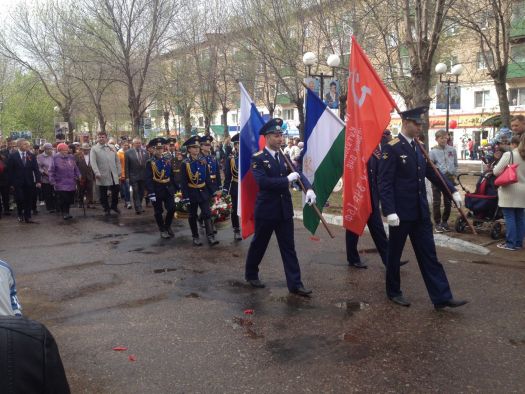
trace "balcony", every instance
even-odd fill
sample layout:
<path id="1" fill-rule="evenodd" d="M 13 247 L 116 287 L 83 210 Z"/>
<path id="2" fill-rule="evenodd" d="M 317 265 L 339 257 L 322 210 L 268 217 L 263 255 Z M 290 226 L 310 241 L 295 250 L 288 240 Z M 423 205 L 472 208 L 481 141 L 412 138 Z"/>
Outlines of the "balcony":
<path id="1" fill-rule="evenodd" d="M 507 73 L 507 79 L 520 78 L 524 78 L 525 76 L 525 62 L 511 62 L 513 63 L 509 63 Z"/>

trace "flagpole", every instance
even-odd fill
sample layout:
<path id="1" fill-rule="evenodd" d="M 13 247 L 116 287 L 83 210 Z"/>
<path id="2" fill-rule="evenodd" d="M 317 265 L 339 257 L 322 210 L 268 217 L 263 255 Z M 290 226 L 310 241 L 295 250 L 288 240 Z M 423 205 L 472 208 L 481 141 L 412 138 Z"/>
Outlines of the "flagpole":
<path id="1" fill-rule="evenodd" d="M 465 214 L 453 198 L 450 190 L 441 173 L 437 168 L 430 158 L 427 152 L 423 147 L 421 143 L 418 138 L 414 138 L 414 141 L 416 141 L 416 145 L 418 145 L 419 149 L 439 179 L 443 186 L 444 191 L 445 190 L 448 197 L 454 204 L 459 213 L 462 218 L 467 224 L 474 234 L 478 234 L 472 224 L 468 220 Z M 400 111 L 396 104 L 395 108 L 399 115 Z"/>
<path id="2" fill-rule="evenodd" d="M 319 218 L 331 238 L 335 238 L 335 237 L 329 228 L 327 223 L 322 214 L 318 208 L 315 204 L 312 204 L 311 206 Z M 282 149 L 279 149 L 281 154 L 284 158 L 286 163 L 292 172 L 297 172 L 297 171 L 289 158 L 284 153 Z M 300 178 L 297 181 L 301 187 L 302 190 L 306 195 L 307 191 L 303 183 Z"/>

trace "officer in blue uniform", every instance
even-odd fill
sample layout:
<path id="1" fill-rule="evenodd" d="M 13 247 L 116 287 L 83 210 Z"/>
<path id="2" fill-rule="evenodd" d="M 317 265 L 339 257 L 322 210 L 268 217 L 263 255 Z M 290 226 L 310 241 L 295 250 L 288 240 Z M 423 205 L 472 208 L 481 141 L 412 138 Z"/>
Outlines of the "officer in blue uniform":
<path id="1" fill-rule="evenodd" d="M 155 138 L 147 144 L 154 149 L 154 155 L 146 164 L 146 188 L 148 192 L 148 199 L 152 202 L 154 209 L 154 216 L 156 221 L 162 238 L 169 238 L 174 236 L 171 226 L 175 212 L 174 193 L 175 188 L 174 183 L 172 167 L 170 158 L 165 155 L 164 147 L 167 142 L 164 138 Z M 165 217 L 163 217 L 163 204 L 166 211 Z"/>
<path id="2" fill-rule="evenodd" d="M 403 296 L 400 286 L 400 260 L 407 236 L 409 236 L 430 298 L 436 309 L 447 307 L 457 307 L 463 305 L 468 301 L 455 300 L 452 295 L 447 277 L 443 267 L 437 258 L 425 186 L 425 177 L 440 188 L 445 189 L 429 163 L 427 163 L 415 139 L 420 135 L 423 121 L 422 116 L 429 107 L 419 107 L 401 113 L 402 129 L 398 137 L 383 146 L 382 157 L 379 170 L 379 189 L 381 205 L 389 226 L 389 240 L 386 276 L 386 291 L 390 300 L 402 306 L 410 306 L 409 301 Z M 460 195 L 451 183 L 447 181 L 447 187 L 453 194 L 454 201 L 460 206 L 462 202 Z"/>
<path id="3" fill-rule="evenodd" d="M 259 188 L 256 200 L 254 217 L 255 221 L 255 232 L 248 251 L 245 269 L 245 278 L 253 287 L 262 288 L 266 286 L 258 279 L 259 265 L 263 257 L 273 232 L 275 232 L 284 266 L 287 284 L 289 292 L 308 297 L 312 290 L 305 289 L 301 280 L 300 268 L 295 249 L 294 240 L 293 207 L 289 189 L 290 183 L 300 178 L 307 189 L 306 200 L 307 204 L 315 204 L 316 198 L 315 194 L 306 178 L 295 171 L 288 174 L 284 158 L 280 152 L 283 138 L 282 133 L 283 119 L 275 118 L 266 123 L 260 130 L 260 135 L 265 135 L 266 147 L 252 156 L 251 165 L 253 174 Z"/>
<path id="4" fill-rule="evenodd" d="M 221 180 L 220 167 L 219 163 L 216 158 L 211 151 L 211 144 L 213 140 L 213 137 L 209 135 L 204 135 L 199 139 L 201 153 L 202 157 L 208 164 L 208 168 L 210 175 L 211 185 L 211 189 L 212 193 L 210 196 L 210 200 L 216 195 L 222 193 L 222 184 Z M 212 219 L 212 225 L 214 234 L 218 234 L 214 224 L 214 222 Z M 202 211 L 199 219 L 201 223 L 203 223 L 202 216 Z M 211 206 L 211 200 L 210 203 Z"/>
<path id="5" fill-rule="evenodd" d="M 239 218 L 237 214 L 238 200 L 238 172 L 239 154 L 238 156 L 239 148 L 239 134 L 237 134 L 230 139 L 234 148 L 231 156 L 225 160 L 224 167 L 225 180 L 223 186 L 223 193 L 231 196 L 232 203 L 231 220 L 234 233 L 234 240 L 238 241 L 242 240 L 240 232 Z"/>
<path id="6" fill-rule="evenodd" d="M 378 174 L 381 155 L 380 146 L 374 150 L 367 164 L 369 187 L 371 201 L 372 211 L 367 223 L 371 236 L 385 268 L 387 263 L 388 239 L 384 228 L 379 206 Z M 363 269 L 367 268 L 367 264 L 360 259 L 357 247 L 359 236 L 351 231 L 346 230 L 346 243 L 347 261 L 350 266 Z M 400 262 L 401 266 L 409 262 L 405 260 Z"/>
<path id="7" fill-rule="evenodd" d="M 199 137 L 194 136 L 185 141 L 184 145 L 187 149 L 188 153 L 188 158 L 184 160 L 182 168 L 182 188 L 184 198 L 188 200 L 190 204 L 190 210 L 189 223 L 192 233 L 194 246 L 202 246 L 199 236 L 197 221 L 197 211 L 200 206 L 201 212 L 205 226 L 208 242 L 212 246 L 220 243 L 215 239 L 211 222 L 210 197 L 213 193 L 213 187 L 210 175 L 209 166 L 206 160 L 199 155 L 200 150 Z"/>

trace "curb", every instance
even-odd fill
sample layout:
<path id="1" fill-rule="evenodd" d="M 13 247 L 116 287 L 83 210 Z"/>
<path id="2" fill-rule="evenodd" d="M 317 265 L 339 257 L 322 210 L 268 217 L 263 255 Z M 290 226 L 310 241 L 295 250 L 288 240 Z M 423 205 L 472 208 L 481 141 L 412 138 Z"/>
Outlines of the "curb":
<path id="1" fill-rule="evenodd" d="M 476 254 L 481 255 L 487 255 L 491 252 L 488 248 L 466 241 L 441 234 L 434 234 L 434 238 L 436 246 L 448 248 L 456 251 Z M 323 214 L 323 216 L 328 224 L 343 226 L 343 219 L 341 215 Z M 303 219 L 302 211 L 294 210 L 294 215 L 295 219 Z M 385 232 L 388 234 L 388 225 L 384 223 Z M 368 227 L 365 227 L 365 231 L 369 233 Z"/>

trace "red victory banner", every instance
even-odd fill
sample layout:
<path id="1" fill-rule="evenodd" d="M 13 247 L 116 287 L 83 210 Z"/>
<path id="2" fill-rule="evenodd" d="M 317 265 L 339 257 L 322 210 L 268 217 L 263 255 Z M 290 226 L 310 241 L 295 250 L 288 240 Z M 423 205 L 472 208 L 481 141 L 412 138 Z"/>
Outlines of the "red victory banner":
<path id="1" fill-rule="evenodd" d="M 344 182 L 343 215 L 344 227 L 356 234 L 361 235 L 371 213 L 371 204 L 367 170 L 367 162 L 374 150 L 380 142 L 384 130 L 390 122 L 390 114 L 396 105 L 390 94 L 354 37 L 352 35 L 351 56 L 349 68 L 346 129 L 345 136 L 345 150 L 343 178 Z"/>

